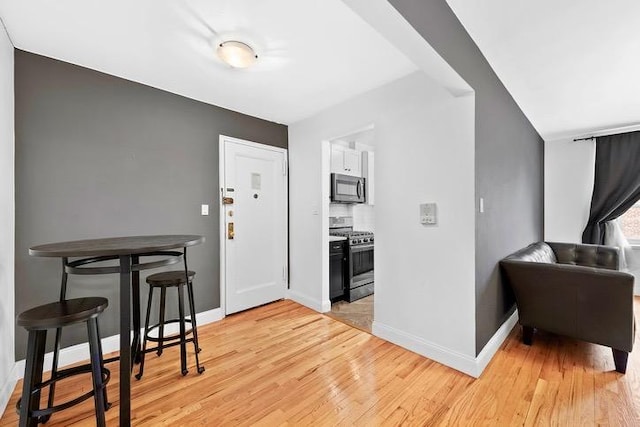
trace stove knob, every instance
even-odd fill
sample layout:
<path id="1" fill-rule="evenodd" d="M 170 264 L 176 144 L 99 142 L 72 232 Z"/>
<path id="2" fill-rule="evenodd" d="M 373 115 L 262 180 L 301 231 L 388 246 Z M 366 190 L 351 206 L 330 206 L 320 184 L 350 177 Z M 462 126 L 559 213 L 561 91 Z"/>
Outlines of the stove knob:
<path id="1" fill-rule="evenodd" d="M 374 237 L 372 237 L 368 240 L 371 242 L 374 242 Z"/>

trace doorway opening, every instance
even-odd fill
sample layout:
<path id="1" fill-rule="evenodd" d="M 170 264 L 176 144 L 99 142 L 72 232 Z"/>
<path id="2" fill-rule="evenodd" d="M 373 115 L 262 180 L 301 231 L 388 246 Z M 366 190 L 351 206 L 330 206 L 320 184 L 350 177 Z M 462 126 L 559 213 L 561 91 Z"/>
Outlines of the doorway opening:
<path id="1" fill-rule="evenodd" d="M 330 310 L 326 314 L 330 317 L 371 334 L 374 315 L 375 273 L 374 263 L 375 243 L 375 132 L 373 124 L 365 127 L 328 141 L 329 156 L 324 159 L 329 162 L 327 179 L 329 183 L 328 214 L 329 260 L 328 270 Z"/>

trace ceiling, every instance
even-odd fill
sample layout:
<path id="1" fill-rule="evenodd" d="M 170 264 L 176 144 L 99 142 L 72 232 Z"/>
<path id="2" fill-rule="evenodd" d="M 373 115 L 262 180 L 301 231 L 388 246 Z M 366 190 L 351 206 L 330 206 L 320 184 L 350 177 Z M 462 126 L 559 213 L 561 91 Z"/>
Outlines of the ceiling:
<path id="1" fill-rule="evenodd" d="M 449 4 L 491 65 L 502 82 L 542 137 L 547 140 L 583 135 L 604 130 L 640 125 L 640 26 L 637 21 L 640 16 L 640 0 L 545 0 L 529 1 L 497 0 L 446 0 Z"/>
<path id="2" fill-rule="evenodd" d="M 407 30 L 386 1 L 330 0 L 108 0 L 4 0 L 0 2 L 0 14 L 15 47 L 111 74 L 215 105 L 276 122 L 290 124 L 313 115 L 322 110 L 416 71 L 441 68 L 445 87 L 462 86 L 461 94 L 467 89 L 413 29 Z M 639 0 L 577 0 L 528 2 L 505 0 L 446 0 L 530 121 L 546 140 L 585 135 L 609 129 L 640 125 L 640 29 L 636 22 L 640 12 Z M 220 62 L 214 53 L 219 41 L 235 38 L 253 45 L 260 58 L 255 67 L 237 71 Z M 384 33 L 384 37 L 362 18 Z M 383 28 L 393 22 L 395 29 Z"/>
<path id="3" fill-rule="evenodd" d="M 340 0 L 182 0 L 5 0 L 0 3 L 0 15 L 16 48 L 54 58 L 148 85 L 208 103 L 279 123 L 289 124 L 313 115 L 322 110 L 416 71 L 417 66 Z M 216 57 L 215 49 L 220 42 L 228 39 L 240 40 L 253 46 L 260 58 L 254 67 L 245 70 L 232 69 Z"/>

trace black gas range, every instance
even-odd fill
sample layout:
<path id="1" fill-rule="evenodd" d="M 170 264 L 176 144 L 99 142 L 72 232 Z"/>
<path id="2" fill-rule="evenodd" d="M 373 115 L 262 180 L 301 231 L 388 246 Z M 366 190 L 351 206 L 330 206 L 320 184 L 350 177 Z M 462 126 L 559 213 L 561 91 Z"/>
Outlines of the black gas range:
<path id="1" fill-rule="evenodd" d="M 374 293 L 374 233 L 369 231 L 354 231 L 351 217 L 345 217 L 337 218 L 331 217 L 329 234 L 333 236 L 346 237 L 347 241 L 347 272 L 348 286 L 345 290 L 345 299 L 350 302 L 363 298 Z"/>

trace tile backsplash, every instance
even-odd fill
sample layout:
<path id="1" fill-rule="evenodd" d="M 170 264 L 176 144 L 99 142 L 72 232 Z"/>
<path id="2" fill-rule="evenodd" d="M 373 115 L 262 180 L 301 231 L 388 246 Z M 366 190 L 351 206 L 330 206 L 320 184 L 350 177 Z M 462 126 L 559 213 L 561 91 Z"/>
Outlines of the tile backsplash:
<path id="1" fill-rule="evenodd" d="M 375 221 L 374 206 L 369 205 L 365 204 L 358 204 L 353 206 L 353 216 L 354 230 L 361 231 L 370 231 L 375 233 Z"/>
<path id="2" fill-rule="evenodd" d="M 333 217 L 338 217 L 353 216 L 353 205 L 349 204 L 331 203 L 329 209 L 329 215 Z"/>
<path id="3" fill-rule="evenodd" d="M 375 219 L 374 210 L 374 206 L 363 204 L 337 204 L 331 203 L 329 209 L 329 215 L 333 217 L 340 217 L 349 216 L 353 217 L 353 228 L 357 231 L 368 231 L 375 232 L 374 217 Z"/>

